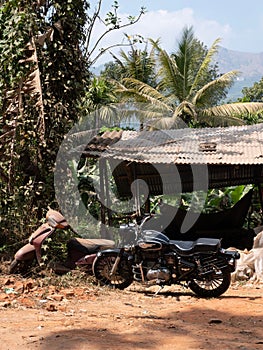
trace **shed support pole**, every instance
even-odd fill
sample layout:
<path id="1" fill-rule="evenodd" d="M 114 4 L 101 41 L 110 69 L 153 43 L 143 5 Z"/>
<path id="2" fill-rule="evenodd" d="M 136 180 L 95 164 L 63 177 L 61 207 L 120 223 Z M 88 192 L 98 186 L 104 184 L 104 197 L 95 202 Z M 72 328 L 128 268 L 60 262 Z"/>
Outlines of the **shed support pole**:
<path id="1" fill-rule="evenodd" d="M 263 218 L 263 195 L 262 191 L 263 191 L 261 184 L 262 183 L 258 183 L 257 187 L 258 186 L 259 199 L 261 208 L 261 221 Z"/>
<path id="2" fill-rule="evenodd" d="M 102 238 L 106 238 L 106 232 L 105 228 L 106 220 L 106 216 L 105 197 L 105 175 L 104 171 L 105 165 L 105 161 L 104 159 L 100 159 L 99 162 L 99 167 L 100 185 L 100 205 L 101 223 L 101 236 Z"/>

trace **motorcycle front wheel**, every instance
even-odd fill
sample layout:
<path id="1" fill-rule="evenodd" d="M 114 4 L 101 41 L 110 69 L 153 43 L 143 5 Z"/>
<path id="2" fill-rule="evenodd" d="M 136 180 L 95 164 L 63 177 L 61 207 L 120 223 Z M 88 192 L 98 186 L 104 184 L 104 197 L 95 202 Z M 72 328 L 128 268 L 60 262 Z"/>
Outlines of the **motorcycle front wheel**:
<path id="1" fill-rule="evenodd" d="M 231 282 L 231 272 L 227 269 L 217 269 L 212 273 L 203 277 L 201 276 L 197 278 L 191 280 L 188 285 L 191 290 L 196 294 L 201 297 L 207 298 L 218 297 L 228 290 Z"/>
<path id="2" fill-rule="evenodd" d="M 133 281 L 133 277 L 132 273 L 131 268 L 127 260 L 123 256 L 118 264 L 117 271 L 113 274 L 110 273 L 114 264 L 118 255 L 118 254 L 113 252 L 107 255 L 97 256 L 95 259 L 93 265 L 93 273 L 96 279 L 99 281 L 100 285 L 104 285 L 108 286 L 112 288 L 123 289 L 128 287 Z"/>

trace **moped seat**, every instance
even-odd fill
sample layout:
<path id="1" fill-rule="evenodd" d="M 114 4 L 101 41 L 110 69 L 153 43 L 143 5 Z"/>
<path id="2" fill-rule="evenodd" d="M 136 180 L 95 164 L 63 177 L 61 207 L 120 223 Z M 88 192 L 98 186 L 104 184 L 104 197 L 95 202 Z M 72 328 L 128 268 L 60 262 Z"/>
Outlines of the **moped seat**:
<path id="1" fill-rule="evenodd" d="M 112 248 L 114 247 L 115 243 L 113 240 L 103 239 L 91 239 L 77 238 L 75 237 L 70 239 L 67 243 L 68 250 L 77 250 L 82 252 L 85 254 L 91 254 L 103 249 Z"/>

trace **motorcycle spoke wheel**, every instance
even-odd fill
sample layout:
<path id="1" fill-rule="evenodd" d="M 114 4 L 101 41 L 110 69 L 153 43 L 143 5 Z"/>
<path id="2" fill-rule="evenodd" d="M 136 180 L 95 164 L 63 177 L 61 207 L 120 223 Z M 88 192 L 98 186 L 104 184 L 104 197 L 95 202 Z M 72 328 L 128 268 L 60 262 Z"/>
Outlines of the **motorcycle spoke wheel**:
<path id="1" fill-rule="evenodd" d="M 195 279 L 191 280 L 189 284 L 189 288 L 196 294 L 201 297 L 217 297 L 221 295 L 229 288 L 231 281 L 231 276 L 230 272 L 226 269 L 222 270 L 218 269 L 219 270 L 216 270 L 211 274 L 207 276 L 202 278 L 202 277 Z"/>
<path id="2" fill-rule="evenodd" d="M 93 267 L 93 273 L 94 275 L 101 285 L 105 285 L 112 288 L 123 289 L 128 287 L 133 281 L 132 272 L 127 260 L 123 258 L 120 261 L 117 270 L 115 274 L 111 274 L 111 271 L 117 257 L 117 254 L 107 255 L 98 257 L 94 260 Z"/>

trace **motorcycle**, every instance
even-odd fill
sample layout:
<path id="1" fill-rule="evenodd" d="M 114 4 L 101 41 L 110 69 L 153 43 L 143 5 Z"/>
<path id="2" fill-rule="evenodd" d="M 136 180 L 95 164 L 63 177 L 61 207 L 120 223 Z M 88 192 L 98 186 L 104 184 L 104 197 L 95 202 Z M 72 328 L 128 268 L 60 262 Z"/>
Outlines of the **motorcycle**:
<path id="1" fill-rule="evenodd" d="M 117 248 L 99 251 L 93 263 L 93 273 L 99 284 L 119 289 L 127 288 L 134 281 L 139 282 L 146 286 L 157 285 L 160 287 L 156 294 L 166 285 L 171 285 L 176 284 L 183 285 L 189 288 L 199 297 L 217 297 L 226 292 L 230 285 L 231 281 L 231 273 L 235 271 L 236 265 L 236 261 L 240 256 L 237 251 L 228 251 L 222 248 L 220 239 L 208 238 L 200 238 L 194 241 L 170 240 L 164 233 L 150 229 L 143 230 L 143 224 L 152 216 L 147 216 L 138 224 L 123 226 L 120 230 L 122 237 L 124 237 L 125 244 Z"/>
<path id="2" fill-rule="evenodd" d="M 25 274 L 30 271 L 35 262 L 40 266 L 45 265 L 43 254 L 44 243 L 49 241 L 47 239 L 50 237 L 59 229 L 72 231 L 76 235 L 77 233 L 71 227 L 61 213 L 52 209 L 48 209 L 46 216 L 46 222 L 44 223 L 32 233 L 29 239 L 29 242 L 22 247 L 15 253 L 14 258 L 9 267 L 9 274 L 20 273 Z M 52 266 L 52 268 L 56 274 L 64 274 L 77 267 L 81 267 L 85 271 L 92 274 L 92 265 L 98 251 L 107 248 L 112 248 L 116 245 L 114 241 L 106 239 L 88 239 L 73 237 L 67 241 L 67 260 L 61 263 L 57 262 Z"/>

